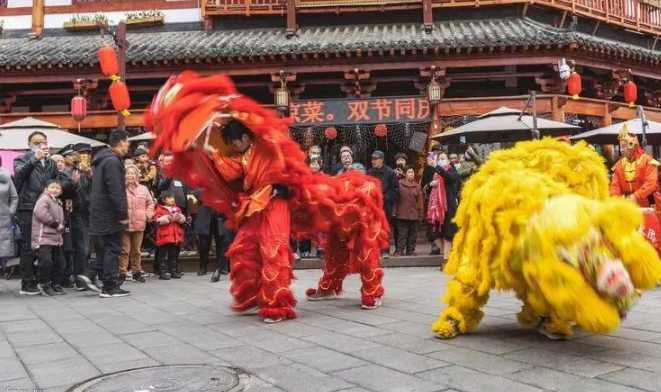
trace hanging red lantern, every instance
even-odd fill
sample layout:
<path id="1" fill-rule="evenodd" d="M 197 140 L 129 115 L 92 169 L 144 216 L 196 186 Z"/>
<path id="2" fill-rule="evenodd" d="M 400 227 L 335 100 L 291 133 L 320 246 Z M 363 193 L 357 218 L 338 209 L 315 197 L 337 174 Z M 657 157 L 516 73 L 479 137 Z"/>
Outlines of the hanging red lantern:
<path id="1" fill-rule="evenodd" d="M 81 122 L 85 119 L 87 110 L 87 100 L 82 96 L 74 96 L 71 101 L 71 114 L 75 121 Z"/>
<path id="2" fill-rule="evenodd" d="M 567 81 L 567 90 L 568 94 L 572 96 L 572 99 L 577 100 L 582 90 L 582 82 L 581 77 L 576 71 L 572 72 Z"/>
<path id="3" fill-rule="evenodd" d="M 109 94 L 114 108 L 123 115 L 126 116 L 130 115 L 129 109 L 131 105 L 128 89 L 125 83 L 121 81 L 116 81 L 111 84 L 109 90 Z"/>
<path id="4" fill-rule="evenodd" d="M 375 135 L 380 138 L 386 137 L 387 135 L 388 130 L 385 124 L 379 124 L 375 127 L 374 131 Z"/>
<path id="5" fill-rule="evenodd" d="M 634 107 L 638 95 L 637 86 L 633 81 L 629 80 L 624 84 L 623 89 L 624 100 L 629 104 L 629 107 Z"/>
<path id="6" fill-rule="evenodd" d="M 332 140 L 336 139 L 338 133 L 335 127 L 329 127 L 325 129 L 324 134 L 327 139 Z"/>
<path id="7" fill-rule="evenodd" d="M 109 46 L 104 46 L 99 49 L 97 54 L 101 69 L 103 75 L 114 80 L 116 80 L 120 71 L 119 63 L 116 51 L 113 47 Z"/>

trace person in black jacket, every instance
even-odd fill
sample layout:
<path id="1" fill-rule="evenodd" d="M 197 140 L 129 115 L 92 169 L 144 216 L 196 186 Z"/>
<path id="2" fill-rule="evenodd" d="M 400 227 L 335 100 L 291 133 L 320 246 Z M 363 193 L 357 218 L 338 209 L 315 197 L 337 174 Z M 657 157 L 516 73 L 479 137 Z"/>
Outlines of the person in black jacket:
<path id="1" fill-rule="evenodd" d="M 443 264 L 447 263 L 451 249 L 451 243 L 458 229 L 454 220 L 458 207 L 459 199 L 459 195 L 461 187 L 461 177 L 449 160 L 447 154 L 441 152 L 438 157 L 435 168 L 436 172 L 444 179 L 447 208 L 445 213 L 444 220 L 440 233 L 440 238 L 435 239 L 438 247 L 442 245 L 438 243 L 442 241 L 443 257 Z"/>
<path id="2" fill-rule="evenodd" d="M 384 211 L 389 222 L 393 222 L 393 210 L 399 196 L 399 186 L 397 176 L 394 170 L 384 164 L 384 153 L 376 149 L 372 154 L 372 167 L 368 170 L 367 175 L 378 178 L 381 182 L 384 206 Z"/>
<path id="3" fill-rule="evenodd" d="M 199 267 L 198 276 L 202 276 L 207 274 L 211 241 L 213 240 L 215 244 L 216 267 L 216 271 L 212 276 L 212 281 L 217 281 L 221 274 L 226 276 L 229 272 L 229 260 L 226 254 L 233 239 L 233 233 L 225 227 L 225 217 L 209 207 L 203 204 L 200 208 L 194 223 L 194 231 L 198 238 Z"/>
<path id="4" fill-rule="evenodd" d="M 119 275 L 119 259 L 121 252 L 121 237 L 128 224 L 128 208 L 126 192 L 124 166 L 122 159 L 128 152 L 129 147 L 128 134 L 125 130 L 116 130 L 111 133 L 109 140 L 110 147 L 99 152 L 92 161 L 93 170 L 90 215 L 90 235 L 97 236 L 98 245 L 97 252 L 96 272 L 101 275 L 103 283 L 103 289 L 99 295 L 103 298 L 107 298 L 127 296 L 129 292 L 120 288 Z M 89 278 L 83 275 L 78 276 L 90 289 L 98 291 Z"/>
<path id="5" fill-rule="evenodd" d="M 72 180 L 78 187 L 78 193 L 77 197 L 73 202 L 73 210 L 71 216 L 71 232 L 74 248 L 74 258 L 73 275 L 77 276 L 84 273 L 88 265 L 90 254 L 89 220 L 90 212 L 90 202 L 92 183 L 91 155 L 92 151 L 91 145 L 86 143 L 78 143 L 72 146 L 75 153 L 71 155 L 71 176 Z M 86 289 L 85 283 L 76 280 L 76 289 L 80 291 Z"/>
<path id="6" fill-rule="evenodd" d="M 17 217 L 23 238 L 21 242 L 20 265 L 22 279 L 20 293 L 22 295 L 36 295 L 40 294 L 36 284 L 34 266 L 35 255 L 31 247 L 30 236 L 32 224 L 32 218 L 34 206 L 37 200 L 43 192 L 48 182 L 56 178 L 58 173 L 55 163 L 48 158 L 49 151 L 46 135 L 42 132 L 37 131 L 30 134 L 28 138 L 29 152 L 17 157 L 14 161 L 14 180 L 19 196 L 19 201 Z"/>

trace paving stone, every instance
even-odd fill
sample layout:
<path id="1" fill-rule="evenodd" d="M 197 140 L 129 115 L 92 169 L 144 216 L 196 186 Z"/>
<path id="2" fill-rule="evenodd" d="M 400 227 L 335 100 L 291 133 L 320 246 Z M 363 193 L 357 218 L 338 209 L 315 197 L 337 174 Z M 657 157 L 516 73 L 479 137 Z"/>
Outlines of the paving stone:
<path id="1" fill-rule="evenodd" d="M 323 372 L 330 373 L 355 367 L 367 365 L 368 363 L 360 359 L 322 347 L 316 346 L 312 348 L 306 348 L 290 351 L 282 354 L 283 356 L 295 361 L 317 369 Z"/>
<path id="2" fill-rule="evenodd" d="M 638 388 L 652 392 L 658 392 L 661 388 L 661 374 L 652 372 L 628 368 L 630 369 L 624 369 L 600 376 L 600 379 L 611 381 L 624 385 Z"/>
<path id="3" fill-rule="evenodd" d="M 526 349 L 505 355 L 505 358 L 507 358 L 543 367 L 548 367 L 568 373 L 580 376 L 589 377 L 593 377 L 618 370 L 623 367 L 616 365 L 587 358 L 552 352 L 540 349 Z"/>
<path id="4" fill-rule="evenodd" d="M 291 364 L 289 365 L 280 365 L 258 369 L 256 373 L 260 378 L 275 385 L 279 385 L 281 388 L 291 392 L 307 392 L 311 391 L 320 392 L 327 392 L 334 391 L 353 386 L 340 378 L 329 376 L 316 370 L 300 364 Z"/>
<path id="5" fill-rule="evenodd" d="M 67 331 L 62 333 L 63 338 L 72 345 L 76 347 L 85 347 L 102 345 L 113 344 L 121 344 L 122 340 L 108 332 L 102 331 L 95 331 L 75 332 L 71 333 Z"/>
<path id="6" fill-rule="evenodd" d="M 161 363 L 155 360 L 147 358 L 148 359 L 134 360 L 123 361 L 115 362 L 105 363 L 96 364 L 99 369 L 104 373 L 111 373 L 121 371 L 129 370 L 144 367 L 153 366 L 157 366 L 161 364 Z"/>
<path id="7" fill-rule="evenodd" d="M 25 332 L 39 332 L 50 331 L 50 328 L 47 324 L 40 320 L 19 320 L 15 321 L 11 321 L 5 322 L 0 323 L 0 331 L 4 332 L 5 334 L 9 334 Z"/>
<path id="8" fill-rule="evenodd" d="M 14 358 L 15 356 L 14 349 L 9 342 L 10 341 L 0 339 L 0 360 L 4 358 Z"/>
<path id="9" fill-rule="evenodd" d="M 181 341 L 169 335 L 159 331 L 151 331 L 147 332 L 144 332 L 122 335 L 121 338 L 131 345 L 137 348 L 142 349 L 150 347 L 169 346 L 167 345 L 181 344 Z"/>
<path id="10" fill-rule="evenodd" d="M 303 338 L 304 340 L 318 344 L 335 350 L 348 353 L 366 349 L 375 348 L 379 347 L 378 344 L 362 339 L 347 336 L 338 334 L 329 333 L 327 334 L 310 336 Z"/>
<path id="11" fill-rule="evenodd" d="M 155 360 L 165 364 L 194 364 L 219 362 L 218 359 L 210 354 L 189 345 L 182 344 L 178 345 L 174 345 L 144 348 L 145 353 Z"/>
<path id="12" fill-rule="evenodd" d="M 15 358 L 8 358 L 0 359 L 0 383 L 9 380 L 13 380 L 28 377 L 28 375 L 23 366 L 20 362 L 18 358 L 14 357 Z"/>
<path id="13" fill-rule="evenodd" d="M 417 375 L 427 380 L 463 391 L 470 392 L 482 392 L 486 391 L 493 392 L 541 392 L 542 390 L 538 388 L 509 380 L 503 377 L 488 374 L 458 366 L 452 366 L 424 372 Z"/>
<path id="14" fill-rule="evenodd" d="M 632 351 L 647 355 L 654 357 L 661 358 L 661 343 L 653 343 L 631 340 L 618 337 L 600 335 L 596 335 L 579 339 L 579 341 L 588 344 L 606 347 L 610 349 L 617 349 L 625 351 Z"/>
<path id="15" fill-rule="evenodd" d="M 110 344 L 107 345 L 83 346 L 79 348 L 80 352 L 89 360 L 96 365 L 105 364 L 116 362 L 136 360 L 144 360 L 149 359 L 145 354 L 126 344 Z"/>
<path id="16" fill-rule="evenodd" d="M 8 334 L 7 338 L 14 347 L 22 347 L 52 343 L 62 342 L 62 338 L 61 338 L 56 334 L 50 331 L 44 331 L 37 333 L 30 331 L 25 332 L 19 332 Z"/>
<path id="17" fill-rule="evenodd" d="M 73 384 L 101 374 L 88 362 L 80 357 L 39 364 L 30 367 L 30 371 L 35 381 L 39 387 L 54 387 Z"/>
<path id="18" fill-rule="evenodd" d="M 278 355 L 250 346 L 241 346 L 217 350 L 209 352 L 216 357 L 231 363 L 235 366 L 251 370 L 259 369 L 259 368 L 276 366 L 285 363 L 291 363 L 284 356 Z"/>
<path id="19" fill-rule="evenodd" d="M 652 357 L 648 355 L 638 353 L 633 351 L 617 349 L 605 349 L 607 350 L 589 356 L 589 357 L 599 361 L 609 362 L 618 365 L 661 373 L 661 359 L 656 357 Z"/>
<path id="20" fill-rule="evenodd" d="M 394 369 L 406 373 L 415 373 L 450 365 L 448 363 L 408 352 L 390 347 L 379 347 L 377 348 L 359 351 L 352 353 L 355 356 L 376 364 Z"/>
<path id="21" fill-rule="evenodd" d="M 32 380 L 28 378 L 19 378 L 21 379 L 7 380 L 0 380 L 0 390 L 4 392 L 30 392 L 37 391 L 36 386 Z"/>
<path id="22" fill-rule="evenodd" d="M 76 357 L 79 355 L 69 344 L 63 342 L 61 343 L 54 343 L 17 348 L 16 351 L 22 361 L 28 365 L 32 365 L 45 362 L 56 361 Z"/>
<path id="23" fill-rule="evenodd" d="M 525 348 L 531 345 L 515 341 L 495 337 L 488 335 L 483 335 L 478 332 L 471 335 L 463 335 L 453 339 L 444 342 L 448 345 L 480 351 L 492 354 L 500 355 Z"/>
<path id="24" fill-rule="evenodd" d="M 640 392 L 639 389 L 632 388 L 598 379 L 581 377 L 546 368 L 533 368 L 507 375 L 506 377 L 519 382 L 536 386 L 547 390 L 559 392 Z"/>
<path id="25" fill-rule="evenodd" d="M 429 392 L 441 390 L 444 385 L 429 381 L 426 381 L 416 377 L 387 368 L 375 365 L 368 365 L 347 370 L 335 373 L 335 375 L 355 384 L 371 390 L 382 392 Z"/>
<path id="26" fill-rule="evenodd" d="M 498 375 L 514 372 L 523 369 L 531 367 L 531 365 L 497 356 L 472 350 L 455 347 L 449 347 L 441 351 L 437 351 L 427 355 L 430 357 L 437 359 L 487 373 Z"/>

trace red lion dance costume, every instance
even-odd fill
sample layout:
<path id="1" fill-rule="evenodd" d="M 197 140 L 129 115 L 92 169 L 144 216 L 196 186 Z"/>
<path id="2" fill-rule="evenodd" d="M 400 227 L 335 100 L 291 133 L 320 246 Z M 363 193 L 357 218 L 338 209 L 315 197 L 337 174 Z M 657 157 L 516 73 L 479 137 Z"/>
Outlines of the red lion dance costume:
<path id="1" fill-rule="evenodd" d="M 659 215 L 661 215 L 661 196 L 658 192 L 658 170 L 659 162 L 645 152 L 639 143 L 637 136 L 629 131 L 626 123 L 622 128 L 618 137 L 621 151 L 623 157 L 615 164 L 610 188 L 610 195 L 628 197 L 644 209 L 644 215 L 643 234 L 655 247 L 661 255 L 661 244 L 659 237 L 661 233 L 659 222 Z M 654 196 L 656 207 L 656 212 L 650 209 L 650 196 Z"/>
<path id="2" fill-rule="evenodd" d="M 201 77 L 192 72 L 185 72 L 168 80 L 154 99 L 146 117 L 146 125 L 158 135 L 152 152 L 167 151 L 174 155 L 167 174 L 203 191 L 202 200 L 228 217 L 228 225 L 238 231 L 228 254 L 231 265 L 231 293 L 234 298 L 233 310 L 244 311 L 257 307 L 264 321 L 274 322 L 297 317 L 294 308 L 296 301 L 289 287 L 293 276 L 292 270 L 293 256 L 289 246 L 290 237 L 311 239 L 326 248 L 324 271 L 317 289 L 307 289 L 308 300 L 332 299 L 341 292 L 343 279 L 350 273 L 359 273 L 362 281 L 362 308 L 371 309 L 379 306 L 383 291 L 381 284 L 383 272 L 380 266 L 380 249 L 388 247 L 389 227 L 382 207 L 383 203 L 380 186 L 374 179 L 355 171 L 335 177 L 312 173 L 305 163 L 304 153 L 288 135 L 289 121 L 266 109 L 253 100 L 238 93 L 230 79 L 223 75 Z M 232 151 L 223 133 L 228 124 L 237 121 L 250 131 L 249 147 L 243 152 Z M 284 188 L 285 198 L 278 192 Z"/>

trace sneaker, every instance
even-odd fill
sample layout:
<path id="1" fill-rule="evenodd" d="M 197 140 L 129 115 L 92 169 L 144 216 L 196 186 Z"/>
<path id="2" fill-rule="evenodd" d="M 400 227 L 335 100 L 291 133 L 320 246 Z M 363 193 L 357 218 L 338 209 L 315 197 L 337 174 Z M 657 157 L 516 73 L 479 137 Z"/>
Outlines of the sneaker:
<path id="1" fill-rule="evenodd" d="M 25 284 L 27 285 L 22 285 L 21 289 L 19 292 L 20 295 L 31 296 L 33 296 L 41 294 L 41 292 L 36 285 L 32 284 Z"/>
<path id="2" fill-rule="evenodd" d="M 214 283 L 219 281 L 220 279 L 221 274 L 220 270 L 215 270 L 212 275 L 210 279 L 210 281 Z"/>
<path id="3" fill-rule="evenodd" d="M 160 274 L 159 279 L 160 280 L 170 280 L 171 278 L 171 277 L 170 273 L 166 273 L 168 272 Z"/>
<path id="4" fill-rule="evenodd" d="M 39 290 L 41 295 L 48 296 L 53 296 L 58 295 L 49 284 L 38 284 L 37 286 Z"/>
<path id="5" fill-rule="evenodd" d="M 58 285 L 51 285 L 52 289 L 55 293 L 57 295 L 65 295 L 66 293 L 63 288 L 62 286 Z"/>
<path id="6" fill-rule="evenodd" d="M 275 318 L 277 319 L 270 318 L 266 318 L 262 320 L 264 323 L 271 324 L 278 323 L 284 320 L 284 318 Z"/>
<path id="7" fill-rule="evenodd" d="M 145 283 L 146 282 L 145 278 L 141 272 L 134 272 L 132 276 L 133 280 L 141 283 Z"/>
<path id="8" fill-rule="evenodd" d="M 99 296 L 102 298 L 107 298 L 124 297 L 130 295 L 130 291 L 124 290 L 120 288 L 116 288 L 114 289 L 103 289 L 101 292 Z"/>
<path id="9" fill-rule="evenodd" d="M 170 275 L 172 279 L 180 279 L 182 278 L 184 274 L 180 272 L 174 272 L 170 274 Z"/>
<path id="10" fill-rule="evenodd" d="M 374 305 L 361 304 L 361 308 L 367 310 L 373 310 L 378 308 L 382 305 L 382 301 L 380 299 L 376 299 Z"/>
<path id="11" fill-rule="evenodd" d="M 78 280 L 83 284 L 84 284 L 87 289 L 91 291 L 97 292 L 101 292 L 101 289 L 93 283 L 91 279 L 85 275 L 81 274 L 77 276 L 77 280 Z"/>

